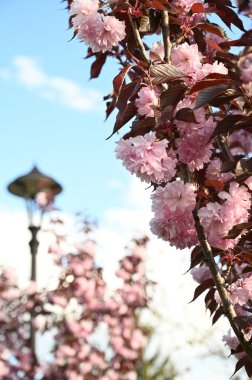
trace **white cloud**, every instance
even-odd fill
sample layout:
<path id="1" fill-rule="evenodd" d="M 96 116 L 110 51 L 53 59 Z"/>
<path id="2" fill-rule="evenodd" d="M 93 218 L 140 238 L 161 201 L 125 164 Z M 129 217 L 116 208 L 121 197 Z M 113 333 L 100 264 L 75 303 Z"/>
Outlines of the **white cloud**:
<path id="1" fill-rule="evenodd" d="M 13 66 L 12 70 L 6 69 L 0 69 L 0 78 L 7 80 L 12 78 L 17 80 L 22 85 L 38 93 L 38 95 L 50 101 L 56 102 L 61 105 L 81 111 L 97 110 L 102 109 L 102 94 L 97 90 L 90 88 L 84 88 L 70 79 L 62 78 L 64 77 L 51 76 L 45 73 L 38 64 L 36 60 L 27 56 L 16 56 L 13 61 Z"/>
<path id="2" fill-rule="evenodd" d="M 33 59 L 26 56 L 18 56 L 14 58 L 14 62 L 13 62 L 16 69 L 16 76 L 18 81 L 25 86 L 33 88 L 38 88 L 48 84 L 47 77 L 41 70 Z"/>

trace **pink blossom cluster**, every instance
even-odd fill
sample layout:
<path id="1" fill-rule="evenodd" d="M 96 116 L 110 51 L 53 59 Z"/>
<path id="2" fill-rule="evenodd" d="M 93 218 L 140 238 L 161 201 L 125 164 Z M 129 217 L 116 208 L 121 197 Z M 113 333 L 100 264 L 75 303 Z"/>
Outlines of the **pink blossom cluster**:
<path id="1" fill-rule="evenodd" d="M 136 174 L 142 181 L 158 183 L 169 181 L 176 173 L 176 169 L 177 161 L 173 153 L 167 152 L 168 148 L 166 140 L 158 141 L 154 133 L 150 133 L 143 136 L 131 137 L 127 140 L 121 139 L 117 142 L 116 153 L 116 157 L 122 160 L 125 167 L 132 173 Z"/>
<path id="2" fill-rule="evenodd" d="M 179 160 L 184 163 L 188 165 L 188 167 L 191 171 L 198 170 L 203 168 L 204 164 L 209 162 L 212 154 L 213 146 L 211 140 L 211 136 L 216 126 L 212 116 L 206 119 L 205 112 L 204 108 L 200 108 L 193 111 L 196 119 L 197 123 L 185 122 L 183 121 L 175 120 L 178 129 L 180 134 L 180 137 L 176 139 L 177 152 L 179 156 Z M 185 99 L 179 103 L 176 110 L 179 110 L 183 108 L 189 108 L 193 109 L 195 107 L 195 103 L 194 103 L 189 99 Z"/>
<path id="3" fill-rule="evenodd" d="M 172 3 L 176 6 L 179 7 L 180 12 L 181 10 L 186 13 L 188 13 L 191 9 L 192 5 L 197 2 L 201 2 L 200 1 L 192 0 L 176 0 Z"/>
<path id="4" fill-rule="evenodd" d="M 230 183 L 229 192 L 223 191 L 218 194 L 218 196 L 222 203 L 214 202 L 209 202 L 206 206 L 201 208 L 198 213 L 202 224 L 206 231 L 209 242 L 212 246 L 226 250 L 226 249 L 234 247 L 239 238 L 233 239 L 227 239 L 225 238 L 230 230 L 237 224 L 249 221 L 248 220 L 249 214 L 249 210 L 251 206 L 251 195 L 245 186 L 240 186 L 236 181 Z"/>
<path id="5" fill-rule="evenodd" d="M 150 57 L 153 61 L 158 60 L 156 59 L 163 60 L 164 58 L 164 46 L 163 41 L 158 41 L 160 42 L 154 42 L 150 50 Z"/>
<path id="6" fill-rule="evenodd" d="M 234 174 L 230 172 L 224 172 L 226 173 L 221 172 L 222 166 L 222 162 L 220 158 L 213 158 L 209 163 L 206 170 L 206 178 L 212 180 L 224 183 L 231 180 L 234 176 Z"/>
<path id="7" fill-rule="evenodd" d="M 121 260 L 117 274 L 122 280 L 122 286 L 112 295 L 108 296 L 105 283 L 102 276 L 102 271 L 96 268 L 93 253 L 91 255 L 78 245 L 78 254 L 69 254 L 64 257 L 64 262 L 68 264 L 63 273 L 58 287 L 53 293 L 55 301 L 60 300 L 58 305 L 62 306 L 61 299 L 63 295 L 68 305 L 71 301 L 72 296 L 78 303 L 78 315 L 74 317 L 67 316 L 58 326 L 58 331 L 55 337 L 56 344 L 54 353 L 56 359 L 54 364 L 50 370 L 51 376 L 62 374 L 63 377 L 67 366 L 69 378 L 78 379 L 84 376 L 88 379 L 119 380 L 137 379 L 136 364 L 143 349 L 147 342 L 147 337 L 138 325 L 136 311 L 146 307 L 149 298 L 146 291 L 148 285 L 143 264 L 144 259 L 146 255 L 143 241 L 132 248 L 132 253 Z M 90 340 L 101 323 L 106 324 L 109 338 L 109 346 L 112 351 L 112 355 L 108 362 L 104 351 L 97 348 Z M 92 279 L 92 287 L 88 284 Z M 48 296 L 51 301 L 52 292 Z"/>
<path id="8" fill-rule="evenodd" d="M 246 305 L 251 298 L 252 296 L 252 276 L 248 276 L 245 278 L 241 278 L 237 281 L 236 282 L 231 284 L 228 288 L 229 296 L 232 304 L 234 305 L 238 305 L 242 306 Z M 217 293 L 215 298 L 217 302 L 221 302 Z M 245 310 L 244 313 L 245 315 Z"/>
<path id="9" fill-rule="evenodd" d="M 153 233 L 180 249 L 193 246 L 197 243 L 197 238 L 192 212 L 196 204 L 196 199 L 195 188 L 193 184 L 185 183 L 181 180 L 177 180 L 170 183 L 167 183 L 165 187 L 158 187 L 152 196 L 152 211 L 154 212 L 154 216 L 150 223 L 151 229 Z"/>
<path id="10" fill-rule="evenodd" d="M 31 350 L 30 337 L 30 324 L 31 312 L 33 312 L 34 322 L 33 324 L 36 329 L 37 313 L 42 312 L 43 298 L 43 294 L 35 291 L 34 283 L 30 284 L 27 289 L 22 290 L 18 288 L 12 271 L 2 268 L 0 270 L 0 360 L 0 378 L 4 380 L 18 380 L 23 378 L 27 378 L 31 379 L 35 376 L 41 374 L 41 367 L 39 363 L 34 360 L 35 359 Z M 35 307 L 37 311 L 34 313 Z"/>
<path id="11" fill-rule="evenodd" d="M 183 30 L 185 34 L 191 36 L 189 37 L 193 37 L 193 28 L 197 23 L 202 22 L 206 20 L 206 15 L 203 13 L 195 13 L 191 14 L 191 9 L 194 3 L 201 3 L 201 1 L 191 0 L 176 0 L 172 2 L 178 9 L 178 20 L 181 26 L 181 30 Z"/>
<path id="12" fill-rule="evenodd" d="M 202 79 L 206 76 L 212 73 L 227 74 L 228 72 L 227 68 L 223 64 L 216 61 L 212 64 L 207 63 L 203 63 L 203 55 L 199 51 L 197 44 L 193 44 L 189 45 L 186 41 L 185 43 L 179 45 L 173 48 L 171 52 L 171 61 L 172 65 L 178 68 L 190 78 L 189 83 L 194 83 Z"/>
<path id="13" fill-rule="evenodd" d="M 159 101 L 157 93 L 155 90 L 148 87 L 142 87 L 140 91 L 138 92 L 138 96 L 135 102 L 136 105 L 138 110 L 138 114 L 147 117 L 153 117 L 154 115 L 154 111 L 153 107 L 158 105 Z"/>
<path id="14" fill-rule="evenodd" d="M 77 33 L 78 38 L 90 46 L 93 52 L 98 52 L 100 51 L 104 52 L 111 49 L 115 46 L 122 40 L 125 38 L 125 23 L 112 16 L 108 16 L 98 12 L 99 4 L 97 0 L 74 0 L 71 5 L 70 12 L 73 24 Z"/>

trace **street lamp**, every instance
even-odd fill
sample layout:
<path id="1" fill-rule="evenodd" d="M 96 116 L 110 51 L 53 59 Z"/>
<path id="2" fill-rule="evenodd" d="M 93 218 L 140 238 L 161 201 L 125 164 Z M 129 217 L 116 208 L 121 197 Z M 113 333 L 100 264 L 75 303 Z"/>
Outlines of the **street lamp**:
<path id="1" fill-rule="evenodd" d="M 52 178 L 43 174 L 34 166 L 32 170 L 27 174 L 17 178 L 8 185 L 8 191 L 12 194 L 20 197 L 25 200 L 28 216 L 29 224 L 28 229 L 30 230 L 32 237 L 30 243 L 29 241 L 31 256 L 31 281 L 36 281 L 36 257 L 39 243 L 37 239 L 37 235 L 41 227 L 44 210 L 37 205 L 36 198 L 39 193 L 47 193 L 52 199 L 62 191 L 62 187 Z M 35 355 L 35 333 L 32 321 L 33 321 L 33 313 L 31 313 L 31 327 L 30 331 L 31 337 L 31 347 Z"/>

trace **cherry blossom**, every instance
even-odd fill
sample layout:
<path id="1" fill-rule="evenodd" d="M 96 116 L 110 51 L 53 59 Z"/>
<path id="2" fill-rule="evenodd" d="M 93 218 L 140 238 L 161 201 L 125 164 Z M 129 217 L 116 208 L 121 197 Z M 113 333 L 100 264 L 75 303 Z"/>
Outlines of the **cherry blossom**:
<path id="1" fill-rule="evenodd" d="M 122 139 L 117 143 L 116 152 L 117 158 L 121 159 L 126 168 L 132 173 L 136 174 L 141 180 L 148 182 L 152 181 L 157 183 L 169 180 L 175 175 L 177 161 L 172 154 L 170 158 L 167 153 L 167 142 L 164 140 L 158 141 L 153 133 L 143 135 L 126 140 Z"/>
<path id="2" fill-rule="evenodd" d="M 171 59 L 172 65 L 176 66 L 178 68 L 186 74 L 190 74 L 201 68 L 202 66 L 201 59 L 202 61 L 202 54 L 199 52 L 197 44 L 194 44 L 190 45 L 186 42 L 172 49 L 171 54 Z"/>
<path id="3" fill-rule="evenodd" d="M 77 28 L 81 26 L 86 21 L 86 17 L 84 16 L 87 16 L 91 14 L 95 14 L 98 10 L 99 6 L 99 2 L 96 0 L 74 0 L 71 5 L 70 10 L 70 15 L 73 16 L 72 19 L 73 24 L 75 28 Z"/>
<path id="4" fill-rule="evenodd" d="M 142 87 L 138 94 L 138 97 L 135 102 L 136 106 L 137 106 L 139 115 L 143 115 L 147 117 L 153 117 L 154 115 L 154 111 L 152 107 L 158 105 L 158 97 L 154 89 L 150 89 L 149 87 Z"/>

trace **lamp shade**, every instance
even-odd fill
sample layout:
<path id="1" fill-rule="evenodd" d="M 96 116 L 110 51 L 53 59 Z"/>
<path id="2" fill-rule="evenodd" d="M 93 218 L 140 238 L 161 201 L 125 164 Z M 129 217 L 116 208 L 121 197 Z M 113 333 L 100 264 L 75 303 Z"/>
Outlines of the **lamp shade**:
<path id="1" fill-rule="evenodd" d="M 62 186 L 58 183 L 52 178 L 43 174 L 38 170 L 35 165 L 30 172 L 25 175 L 19 177 L 12 182 L 8 186 L 8 191 L 14 195 L 27 199 L 34 199 L 38 193 L 45 191 L 49 191 L 52 196 L 54 196 L 62 191 Z"/>

